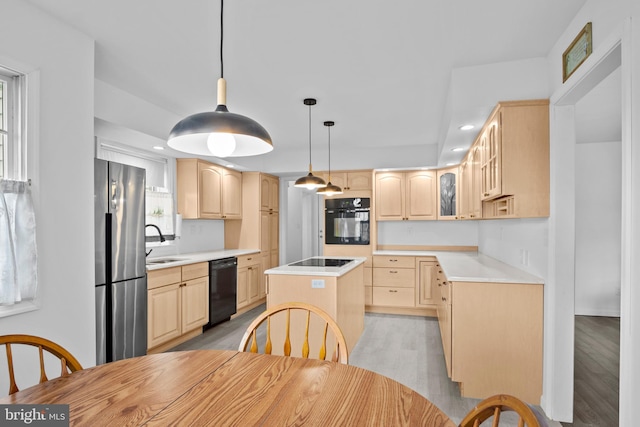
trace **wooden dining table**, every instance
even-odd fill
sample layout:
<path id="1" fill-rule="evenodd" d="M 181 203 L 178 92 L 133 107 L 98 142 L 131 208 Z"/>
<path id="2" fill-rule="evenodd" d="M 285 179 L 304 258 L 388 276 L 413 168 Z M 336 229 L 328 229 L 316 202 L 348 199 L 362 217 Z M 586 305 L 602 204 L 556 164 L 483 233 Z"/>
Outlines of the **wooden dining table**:
<path id="1" fill-rule="evenodd" d="M 0 399 L 0 404 L 69 404 L 70 426 L 257 426 L 456 426 L 447 416 L 427 399 L 411 389 L 387 377 L 358 367 L 326 361 L 221 350 L 194 350 L 162 353 L 122 360 L 86 369 L 36 385 Z"/>

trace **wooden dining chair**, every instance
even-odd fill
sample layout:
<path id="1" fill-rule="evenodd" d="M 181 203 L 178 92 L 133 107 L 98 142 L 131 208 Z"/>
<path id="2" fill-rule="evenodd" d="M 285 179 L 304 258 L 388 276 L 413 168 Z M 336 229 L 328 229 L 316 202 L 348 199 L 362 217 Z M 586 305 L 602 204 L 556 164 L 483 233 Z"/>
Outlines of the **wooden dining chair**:
<path id="1" fill-rule="evenodd" d="M 459 427 L 479 427 L 486 420 L 493 416 L 492 427 L 496 427 L 500 425 L 500 417 L 503 412 L 512 411 L 516 413 L 518 417 L 518 427 L 547 427 L 547 424 L 543 417 L 531 406 L 519 399 L 513 396 L 504 394 L 499 394 L 487 398 L 483 400 L 470 411 L 460 423 Z"/>
<path id="2" fill-rule="evenodd" d="M 30 335 L 5 335 L 0 337 L 0 345 L 5 345 L 9 374 L 10 387 L 9 388 L 9 394 L 13 394 L 19 390 L 16 384 L 12 349 L 13 345 L 24 345 L 37 347 L 39 354 L 40 376 L 39 383 L 49 381 L 45 371 L 44 351 L 46 351 L 59 359 L 61 364 L 61 376 L 65 376 L 72 372 L 84 369 L 76 358 L 63 347 L 47 339 Z"/>
<path id="3" fill-rule="evenodd" d="M 345 339 L 337 323 L 323 310 L 310 304 L 298 302 L 290 302 L 275 306 L 261 313 L 248 327 L 240 343 L 239 351 L 248 351 L 258 354 L 257 330 L 266 320 L 266 337 L 264 347 L 264 354 L 272 354 L 273 345 L 272 334 L 272 320 L 277 314 L 285 312 L 286 316 L 284 323 L 284 340 L 282 349 L 285 356 L 291 356 L 292 344 L 291 345 L 292 333 L 291 312 L 301 312 L 305 315 L 303 335 L 300 351 L 301 357 L 308 358 L 310 351 L 310 326 L 312 315 L 320 321 L 320 339 L 317 359 L 326 360 L 327 354 L 327 344 L 328 330 L 330 329 L 335 339 L 334 350 L 329 354 L 331 361 L 348 364 L 348 350 Z M 318 338 L 318 334 L 312 331 L 312 343 L 317 344 L 313 338 Z"/>

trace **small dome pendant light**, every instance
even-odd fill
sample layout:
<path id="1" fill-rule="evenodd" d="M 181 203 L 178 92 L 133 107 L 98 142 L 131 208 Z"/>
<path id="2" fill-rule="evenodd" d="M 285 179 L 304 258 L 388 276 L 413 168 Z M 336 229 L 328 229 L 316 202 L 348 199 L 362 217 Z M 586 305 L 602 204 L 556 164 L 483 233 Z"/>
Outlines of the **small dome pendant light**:
<path id="1" fill-rule="evenodd" d="M 330 163 L 331 155 L 331 144 L 330 131 L 331 127 L 335 124 L 333 121 L 325 121 L 323 126 L 326 126 L 328 130 L 328 153 L 329 155 L 328 181 L 326 186 L 318 189 L 316 193 L 321 195 L 328 196 L 338 195 L 343 193 L 342 189 L 338 186 L 331 183 L 331 167 Z"/>
<path id="2" fill-rule="evenodd" d="M 307 98 L 303 101 L 305 105 L 309 106 L 309 171 L 308 175 L 300 178 L 295 182 L 294 186 L 299 187 L 306 188 L 310 190 L 317 189 L 325 186 L 326 184 L 322 178 L 313 175 L 312 171 L 311 154 L 311 106 L 316 105 L 316 99 L 311 98 Z"/>
<path id="3" fill-rule="evenodd" d="M 258 123 L 252 119 L 242 115 L 229 112 L 226 105 L 226 84 L 223 71 L 223 12 L 224 0 L 221 0 L 220 17 L 220 51 L 221 73 L 217 86 L 217 106 L 214 112 L 198 113 L 187 117 L 176 124 L 171 131 L 167 144 L 172 148 L 178 151 L 197 155 L 223 157 L 231 157 L 250 156 L 264 154 L 273 150 L 272 140 L 268 132 Z"/>

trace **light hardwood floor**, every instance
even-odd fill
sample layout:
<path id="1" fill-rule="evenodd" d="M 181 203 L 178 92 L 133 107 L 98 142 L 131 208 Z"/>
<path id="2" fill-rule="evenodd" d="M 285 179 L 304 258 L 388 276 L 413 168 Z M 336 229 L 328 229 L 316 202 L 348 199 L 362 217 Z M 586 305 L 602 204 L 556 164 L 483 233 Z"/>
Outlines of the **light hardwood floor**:
<path id="1" fill-rule="evenodd" d="M 349 357 L 349 364 L 367 369 L 389 377 L 413 389 L 424 396 L 445 412 L 457 424 L 480 400 L 460 397 L 457 384 L 449 380 L 446 371 L 442 346 L 437 319 L 414 316 L 405 316 L 367 313 L 365 317 L 365 328 L 362 336 Z M 201 335 L 177 347 L 172 350 L 211 349 L 226 349 L 237 350 L 241 338 L 250 322 L 265 309 L 263 305 L 235 318 L 212 328 Z M 509 415 L 505 413 L 505 426 L 518 425 Z M 560 423 L 549 421 L 549 425 L 559 427 Z"/>
<path id="2" fill-rule="evenodd" d="M 575 353 L 574 376 L 574 423 L 561 423 L 566 427 L 613 427 L 619 425 L 619 354 L 620 319 L 611 317 L 575 316 Z"/>

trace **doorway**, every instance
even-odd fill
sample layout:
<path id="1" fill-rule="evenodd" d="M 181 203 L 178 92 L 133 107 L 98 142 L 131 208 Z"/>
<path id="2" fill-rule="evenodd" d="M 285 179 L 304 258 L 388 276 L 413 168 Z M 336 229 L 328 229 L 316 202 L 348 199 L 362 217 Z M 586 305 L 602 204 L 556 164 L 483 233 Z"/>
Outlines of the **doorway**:
<path id="1" fill-rule="evenodd" d="M 618 425 L 619 391 L 621 272 L 622 162 L 621 70 L 619 66 L 607 76 L 575 104 L 575 277 L 574 392 L 573 423 L 564 426 L 607 426 Z"/>
<path id="2" fill-rule="evenodd" d="M 322 197 L 318 196 L 316 192 L 294 186 L 295 180 L 287 181 L 287 211 L 286 234 L 286 259 L 280 264 L 286 264 L 310 257 L 322 255 L 322 239 L 321 239 L 323 223 L 321 214 L 322 204 L 321 206 Z"/>

